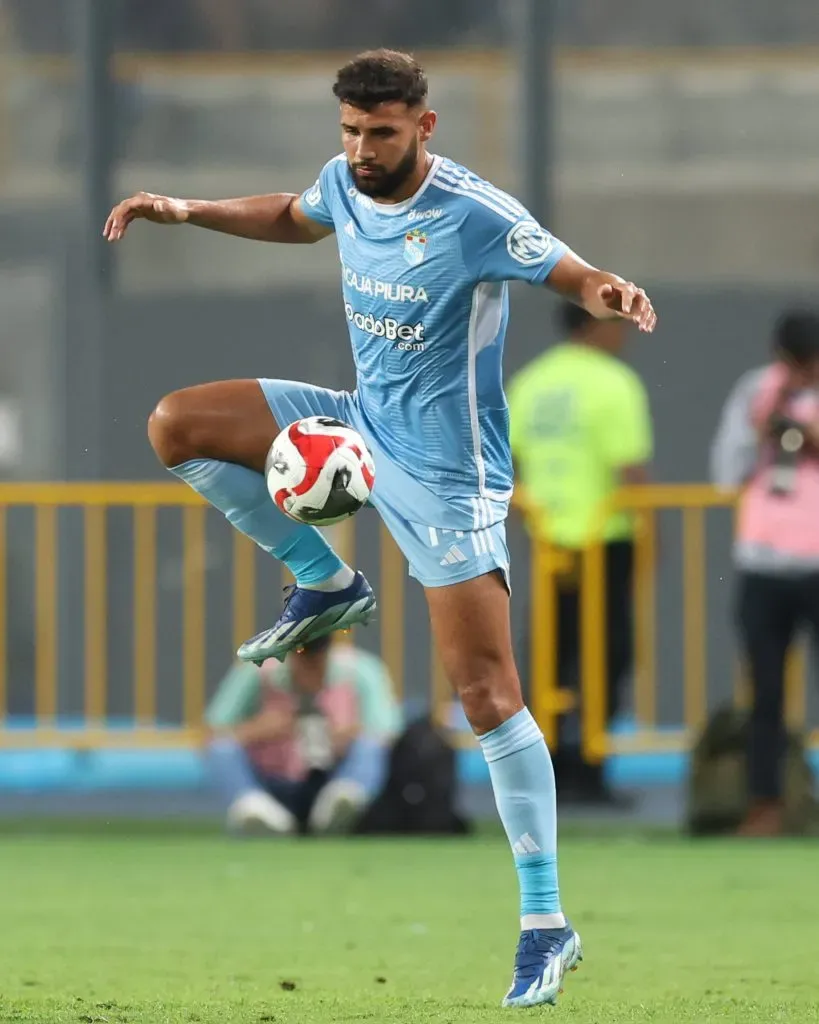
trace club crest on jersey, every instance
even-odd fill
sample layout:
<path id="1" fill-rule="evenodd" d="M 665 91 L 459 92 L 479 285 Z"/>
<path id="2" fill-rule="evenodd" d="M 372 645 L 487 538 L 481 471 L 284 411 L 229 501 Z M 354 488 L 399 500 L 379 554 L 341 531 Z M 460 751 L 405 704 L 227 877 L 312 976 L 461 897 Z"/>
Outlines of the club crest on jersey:
<path id="1" fill-rule="evenodd" d="M 417 266 L 424 260 L 427 243 L 427 235 L 425 231 L 419 228 L 415 228 L 405 234 L 404 253 L 404 259 L 412 266 Z"/>

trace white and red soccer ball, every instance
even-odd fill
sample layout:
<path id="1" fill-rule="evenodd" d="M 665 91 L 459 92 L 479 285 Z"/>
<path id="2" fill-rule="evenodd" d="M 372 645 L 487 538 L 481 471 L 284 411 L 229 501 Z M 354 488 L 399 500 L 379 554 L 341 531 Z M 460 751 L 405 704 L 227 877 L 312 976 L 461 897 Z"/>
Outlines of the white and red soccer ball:
<path id="1" fill-rule="evenodd" d="M 347 424 L 329 417 L 315 416 L 301 419 L 283 429 L 273 443 L 267 455 L 265 473 L 269 493 L 280 510 L 294 520 L 319 526 L 335 523 L 352 516 L 367 502 L 375 482 L 375 470 L 372 457 L 360 434 Z"/>

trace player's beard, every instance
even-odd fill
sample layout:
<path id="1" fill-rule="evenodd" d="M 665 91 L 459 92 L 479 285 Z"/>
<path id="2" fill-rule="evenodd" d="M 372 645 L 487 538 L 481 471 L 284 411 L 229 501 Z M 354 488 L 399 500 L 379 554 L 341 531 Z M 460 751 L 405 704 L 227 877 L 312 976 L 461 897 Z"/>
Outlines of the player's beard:
<path id="1" fill-rule="evenodd" d="M 379 165 L 367 165 L 375 172 L 372 177 L 363 177 L 358 174 L 355 166 L 350 166 L 358 189 L 361 193 L 371 198 L 389 198 L 403 186 L 415 171 L 417 165 L 419 146 L 418 140 L 414 139 L 396 167 L 392 170 L 388 171 Z"/>

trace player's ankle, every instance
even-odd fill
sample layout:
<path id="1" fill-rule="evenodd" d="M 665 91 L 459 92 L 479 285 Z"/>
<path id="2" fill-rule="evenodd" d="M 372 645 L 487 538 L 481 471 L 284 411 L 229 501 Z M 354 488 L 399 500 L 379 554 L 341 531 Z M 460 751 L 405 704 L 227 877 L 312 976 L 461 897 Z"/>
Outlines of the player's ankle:
<path id="1" fill-rule="evenodd" d="M 550 913 L 532 913 L 522 914 L 520 919 L 521 931 L 544 929 L 551 930 L 561 929 L 566 927 L 566 919 L 564 915 L 561 911 Z"/>
<path id="2" fill-rule="evenodd" d="M 345 589 L 351 585 L 355 578 L 355 571 L 345 564 L 344 564 L 331 576 L 318 582 L 303 583 L 299 581 L 298 585 L 304 589 L 316 590 L 325 592 L 340 591 Z"/>

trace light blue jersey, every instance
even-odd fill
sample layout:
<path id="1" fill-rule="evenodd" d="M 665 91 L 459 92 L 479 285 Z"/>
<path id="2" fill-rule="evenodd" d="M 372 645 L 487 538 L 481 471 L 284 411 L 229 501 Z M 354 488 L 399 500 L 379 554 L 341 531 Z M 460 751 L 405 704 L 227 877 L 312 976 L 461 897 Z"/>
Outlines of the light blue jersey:
<path id="1" fill-rule="evenodd" d="M 361 418 L 394 467 L 406 470 L 409 479 L 393 490 L 408 491 L 403 515 L 427 502 L 418 485 L 453 512 L 451 519 L 439 508 L 434 525 L 487 526 L 504 518 L 513 487 L 508 430 L 508 412 L 502 384 L 502 352 L 508 317 L 508 280 L 542 284 L 567 249 L 539 225 L 519 202 L 451 160 L 436 157 L 423 184 L 409 200 L 393 205 L 377 203 L 357 190 L 344 154 L 326 163 L 315 185 L 300 197 L 304 213 L 335 231 L 341 261 L 343 298 L 357 374 L 356 404 Z"/>
<path id="2" fill-rule="evenodd" d="M 340 419 L 361 432 L 373 455 L 376 473 L 371 501 L 408 560 L 411 574 L 430 587 L 449 585 L 500 569 L 508 583 L 510 566 L 504 526 L 513 485 L 506 402 L 502 385 L 502 352 L 508 317 L 507 281 L 516 279 L 540 285 L 568 249 L 538 224 L 516 200 L 453 162 L 436 156 L 424 183 L 410 199 L 396 205 L 378 204 L 358 191 L 344 155 L 331 160 L 301 199 L 303 212 L 335 231 L 341 260 L 343 297 L 357 373 L 357 390 L 351 394 L 292 381 L 265 379 L 259 381 L 280 427 L 304 416 L 321 415 Z"/>

